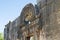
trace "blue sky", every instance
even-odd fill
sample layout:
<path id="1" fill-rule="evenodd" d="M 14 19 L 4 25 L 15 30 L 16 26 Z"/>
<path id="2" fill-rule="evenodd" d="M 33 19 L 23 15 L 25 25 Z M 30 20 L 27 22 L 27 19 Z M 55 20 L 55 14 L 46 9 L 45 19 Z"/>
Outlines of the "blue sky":
<path id="1" fill-rule="evenodd" d="M 4 32 L 4 28 L 6 24 L 10 21 L 12 21 L 19 16 L 23 8 L 26 4 L 31 3 L 36 4 L 36 0 L 0 0 L 0 32 L 4 33 L 2 32 Z"/>

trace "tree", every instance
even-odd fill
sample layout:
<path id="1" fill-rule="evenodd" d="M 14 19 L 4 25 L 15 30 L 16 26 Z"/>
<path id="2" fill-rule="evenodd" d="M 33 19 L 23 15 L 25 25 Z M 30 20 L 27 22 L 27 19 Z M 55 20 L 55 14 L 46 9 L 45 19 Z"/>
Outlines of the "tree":
<path id="1" fill-rule="evenodd" d="M 4 40 L 3 34 L 1 32 L 0 35 L 0 40 Z"/>

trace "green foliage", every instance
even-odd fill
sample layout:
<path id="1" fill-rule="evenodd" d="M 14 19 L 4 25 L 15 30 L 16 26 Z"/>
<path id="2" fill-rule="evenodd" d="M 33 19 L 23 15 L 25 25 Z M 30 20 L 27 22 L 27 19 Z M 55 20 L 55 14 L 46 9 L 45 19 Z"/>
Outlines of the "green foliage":
<path id="1" fill-rule="evenodd" d="M 4 40 L 3 34 L 1 32 L 0 35 L 0 40 Z"/>

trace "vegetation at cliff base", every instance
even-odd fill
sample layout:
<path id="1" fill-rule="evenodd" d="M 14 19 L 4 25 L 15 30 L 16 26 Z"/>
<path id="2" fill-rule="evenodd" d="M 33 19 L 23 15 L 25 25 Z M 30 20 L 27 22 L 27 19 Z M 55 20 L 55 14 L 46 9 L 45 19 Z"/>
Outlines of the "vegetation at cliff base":
<path id="1" fill-rule="evenodd" d="M 0 40 L 4 40 L 3 34 L 1 32 L 0 35 Z"/>

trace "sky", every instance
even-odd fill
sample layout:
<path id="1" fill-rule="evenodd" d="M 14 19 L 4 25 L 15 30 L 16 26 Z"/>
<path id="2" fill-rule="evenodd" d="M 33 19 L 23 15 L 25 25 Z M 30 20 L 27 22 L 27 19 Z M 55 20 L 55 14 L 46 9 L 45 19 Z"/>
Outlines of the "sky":
<path id="1" fill-rule="evenodd" d="M 6 24 L 10 21 L 12 21 L 16 19 L 20 14 L 24 6 L 29 3 L 36 4 L 36 0 L 0 0 L 0 32 L 4 33 L 4 29 Z"/>

